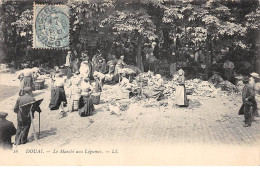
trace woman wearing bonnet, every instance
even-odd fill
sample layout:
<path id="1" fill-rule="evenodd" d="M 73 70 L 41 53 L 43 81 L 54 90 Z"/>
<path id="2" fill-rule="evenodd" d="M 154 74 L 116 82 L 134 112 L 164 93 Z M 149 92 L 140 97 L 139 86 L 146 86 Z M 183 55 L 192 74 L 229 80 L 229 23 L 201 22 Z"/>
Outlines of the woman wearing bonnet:
<path id="1" fill-rule="evenodd" d="M 175 99 L 177 105 L 180 106 L 184 107 L 188 106 L 188 102 L 186 92 L 185 83 L 185 79 L 184 72 L 181 68 L 179 71 L 178 69 L 178 76 L 177 80 L 178 84 L 176 88 Z"/>

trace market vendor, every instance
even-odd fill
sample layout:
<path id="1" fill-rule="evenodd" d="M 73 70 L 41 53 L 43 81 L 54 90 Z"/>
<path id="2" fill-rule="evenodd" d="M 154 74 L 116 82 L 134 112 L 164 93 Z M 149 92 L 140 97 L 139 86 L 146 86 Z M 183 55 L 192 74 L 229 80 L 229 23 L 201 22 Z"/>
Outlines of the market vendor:
<path id="1" fill-rule="evenodd" d="M 33 84 L 33 80 L 32 73 L 30 69 L 27 69 L 23 71 L 23 76 L 21 78 L 22 80 L 20 82 L 20 87 L 19 96 L 23 96 L 25 94 L 24 91 L 24 90 L 26 87 L 32 89 Z M 32 91 L 31 91 L 29 93 L 32 97 Z"/>
<path id="2" fill-rule="evenodd" d="M 156 76 L 154 82 L 157 87 L 160 88 L 164 86 L 164 81 L 161 76 L 160 74 L 156 74 Z"/>
<path id="3" fill-rule="evenodd" d="M 257 83 L 260 78 L 259 74 L 254 72 L 250 74 L 249 83 L 253 88 L 254 90 L 254 92 L 256 92 L 255 87 L 256 81 Z M 253 106 L 253 110 L 254 108 L 253 112 L 254 110 L 253 115 L 254 115 L 258 117 L 259 115 L 258 111 L 257 104 L 256 100 L 252 100 Z"/>
<path id="4" fill-rule="evenodd" d="M 84 53 L 81 55 L 85 56 L 84 61 L 82 61 L 80 68 L 80 74 L 81 76 L 90 78 L 90 80 L 93 79 L 93 72 L 92 65 L 89 61 L 89 57 Z"/>
<path id="5" fill-rule="evenodd" d="M 65 65 L 67 68 L 67 77 L 70 78 L 71 76 L 72 70 L 71 72 L 72 59 L 72 55 L 71 51 L 68 51 L 66 58 L 66 62 Z"/>
<path id="6" fill-rule="evenodd" d="M 232 82 L 234 77 L 234 66 L 233 62 L 232 62 L 228 60 L 227 59 L 223 66 L 225 72 L 224 73 L 224 78 L 229 81 Z"/>
<path id="7" fill-rule="evenodd" d="M 98 93 L 102 91 L 102 88 L 100 80 L 97 75 L 95 77 L 94 75 L 94 80 L 95 80 L 93 88 L 94 89 L 94 93 Z"/>
<path id="8" fill-rule="evenodd" d="M 115 69 L 115 64 L 116 66 L 117 61 L 115 57 L 115 55 L 111 55 L 112 57 L 112 59 L 107 62 L 107 63 L 109 70 L 109 74 L 110 74 L 114 73 Z"/>
<path id="9" fill-rule="evenodd" d="M 188 102 L 186 93 L 185 80 L 184 71 L 181 69 L 178 70 L 178 75 L 179 75 L 177 80 L 178 82 L 178 84 L 176 88 L 175 99 L 176 104 L 179 106 L 186 106 L 184 107 L 188 106 Z"/>
<path id="10" fill-rule="evenodd" d="M 77 73 L 75 72 L 79 71 L 79 69 L 80 63 L 79 58 L 76 58 L 72 63 L 72 73 Z"/>
<path id="11" fill-rule="evenodd" d="M 143 89 L 143 94 L 148 98 L 154 98 L 158 101 L 162 98 L 164 89 L 163 85 L 163 81 L 161 77 L 157 73 L 157 76 L 153 77 L 148 80 L 148 87 Z"/>
<path id="12" fill-rule="evenodd" d="M 83 117 L 91 115 L 95 109 L 94 106 L 93 102 L 89 93 L 89 88 L 88 90 L 87 88 L 82 91 L 80 99 L 79 98 L 78 112 L 81 117 Z"/>
<path id="13" fill-rule="evenodd" d="M 50 110 L 56 110 L 60 108 L 61 104 L 67 104 L 66 93 L 65 95 L 64 86 L 64 82 L 61 80 L 59 80 L 55 82 L 55 86 L 51 91 L 51 100 L 49 106 Z"/>
<path id="14" fill-rule="evenodd" d="M 94 71 L 98 71 L 99 72 L 100 63 L 99 60 L 100 55 L 99 54 L 95 54 L 92 59 L 93 72 Z"/>
<path id="15" fill-rule="evenodd" d="M 103 57 L 100 64 L 100 72 L 104 74 L 107 73 L 107 64 L 105 59 Z"/>
<path id="16" fill-rule="evenodd" d="M 151 53 L 146 55 L 146 61 L 148 64 L 148 70 L 155 72 L 156 70 L 156 60 L 157 60 L 153 53 L 151 51 Z"/>
<path id="17" fill-rule="evenodd" d="M 115 74 L 118 74 L 118 70 L 121 69 L 125 68 L 126 64 L 127 65 L 124 61 L 124 55 L 121 55 L 119 60 L 118 60 L 116 65 L 115 68 Z"/>
<path id="18" fill-rule="evenodd" d="M 40 69 L 36 67 L 32 68 L 32 73 L 33 81 L 35 81 L 40 75 Z"/>

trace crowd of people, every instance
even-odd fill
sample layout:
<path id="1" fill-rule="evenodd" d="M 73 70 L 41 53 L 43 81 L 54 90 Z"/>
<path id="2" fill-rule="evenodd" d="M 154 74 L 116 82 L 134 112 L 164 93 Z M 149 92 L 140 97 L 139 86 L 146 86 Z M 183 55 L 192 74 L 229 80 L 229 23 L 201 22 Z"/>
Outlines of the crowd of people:
<path id="1" fill-rule="evenodd" d="M 68 112 L 77 111 L 80 117 L 92 115 L 95 110 L 95 104 L 99 104 L 102 90 L 104 83 L 119 83 L 120 91 L 130 96 L 130 94 L 148 98 L 155 98 L 158 102 L 163 96 L 163 92 L 165 89 L 164 80 L 160 74 L 153 74 L 154 66 L 148 63 L 147 84 L 145 85 L 145 78 L 141 77 L 136 71 L 132 69 L 125 63 L 123 54 L 118 60 L 114 55 L 110 56 L 108 62 L 98 53 L 93 56 L 91 61 L 87 53 L 83 52 L 81 58 L 73 58 L 71 53 L 69 50 L 66 58 L 66 62 L 63 66 L 63 69 L 56 66 L 51 74 L 52 83 L 51 84 L 51 97 L 49 105 L 49 110 L 60 110 L 59 118 L 65 117 Z M 0 112 L 0 130 L 0 143 L 3 148 L 12 148 L 11 136 L 15 134 L 15 144 L 17 145 L 26 143 L 32 120 L 30 113 L 34 114 L 34 111 L 41 112 L 40 108 L 38 107 L 32 110 L 28 107 L 23 109 L 21 107 L 26 104 L 30 103 L 34 101 L 33 92 L 35 88 L 34 83 L 40 75 L 41 71 L 39 68 L 34 68 L 30 69 L 24 69 L 18 76 L 20 83 L 19 97 L 17 100 L 14 108 L 14 112 L 17 113 L 17 118 L 18 124 L 16 130 L 13 123 L 6 120 L 7 113 L 3 112 Z M 242 94 L 242 99 L 243 105 L 239 111 L 239 115 L 244 115 L 245 119 L 245 127 L 249 127 L 251 125 L 252 119 L 255 115 L 258 115 L 257 108 L 257 103 L 255 97 L 254 85 L 260 78 L 257 73 L 251 73 L 251 77 L 244 77 L 243 81 L 245 85 Z M 179 70 L 174 70 L 173 74 L 176 79 L 177 83 L 175 90 L 175 104 L 181 107 L 188 107 L 188 102 L 185 84 L 185 74 L 184 70 L 180 68 Z M 228 61 L 223 64 L 225 71 L 225 78 L 231 80 L 233 76 L 234 63 Z M 149 52 L 146 59 L 154 61 L 154 57 Z M 132 76 L 136 76 L 135 80 L 132 79 Z M 177 69 L 176 64 L 173 69 Z"/>

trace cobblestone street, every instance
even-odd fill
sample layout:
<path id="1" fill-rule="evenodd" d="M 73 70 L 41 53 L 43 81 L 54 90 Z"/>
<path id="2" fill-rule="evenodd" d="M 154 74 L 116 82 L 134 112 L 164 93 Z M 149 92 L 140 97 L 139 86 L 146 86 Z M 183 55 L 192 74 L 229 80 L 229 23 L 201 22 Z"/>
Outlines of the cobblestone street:
<path id="1" fill-rule="evenodd" d="M 108 103 L 103 103 L 95 106 L 96 110 L 94 115 L 85 118 L 81 117 L 75 112 L 69 113 L 66 117 L 59 119 L 59 111 L 50 111 L 48 107 L 50 94 L 49 89 L 34 92 L 36 99 L 45 98 L 41 106 L 42 111 L 41 118 L 41 139 L 34 141 L 22 146 L 31 146 L 35 145 L 48 146 L 52 145 L 59 146 L 82 143 L 85 144 L 90 144 L 98 142 L 119 144 L 120 143 L 139 143 L 143 144 L 148 143 L 168 144 L 183 143 L 225 144 L 238 144 L 255 145 L 259 144 L 260 139 L 260 130 L 259 117 L 256 117 L 251 127 L 247 128 L 243 127 L 243 116 L 238 116 L 237 113 L 240 107 L 241 102 L 240 96 L 233 96 L 229 98 L 225 96 L 221 96 L 218 98 L 209 98 L 197 96 L 189 96 L 190 105 L 197 105 L 192 108 L 182 108 L 176 107 L 173 103 L 166 106 L 159 106 L 157 101 L 145 100 L 132 102 L 127 111 L 122 111 L 120 115 L 112 114 L 108 110 Z M 18 96 L 13 96 L 0 103 L 1 107 L 9 113 L 8 119 L 13 121 L 16 126 L 16 115 L 12 110 Z M 38 113 L 36 113 L 34 123 L 38 132 Z M 152 104 L 152 107 L 144 107 L 145 102 Z M 32 140 L 33 136 L 31 127 L 30 134 Z M 130 100 L 122 100 L 119 102 L 126 102 Z"/>

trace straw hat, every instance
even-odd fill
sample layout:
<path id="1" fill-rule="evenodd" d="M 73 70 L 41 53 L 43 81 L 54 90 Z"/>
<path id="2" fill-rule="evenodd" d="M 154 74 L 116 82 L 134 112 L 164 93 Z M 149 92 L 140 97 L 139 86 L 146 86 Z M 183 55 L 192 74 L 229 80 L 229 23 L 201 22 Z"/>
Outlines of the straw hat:
<path id="1" fill-rule="evenodd" d="M 253 72 L 253 73 L 250 74 L 251 76 L 259 79 L 260 77 L 258 73 Z"/>

